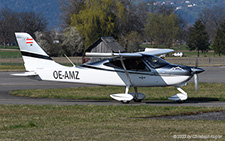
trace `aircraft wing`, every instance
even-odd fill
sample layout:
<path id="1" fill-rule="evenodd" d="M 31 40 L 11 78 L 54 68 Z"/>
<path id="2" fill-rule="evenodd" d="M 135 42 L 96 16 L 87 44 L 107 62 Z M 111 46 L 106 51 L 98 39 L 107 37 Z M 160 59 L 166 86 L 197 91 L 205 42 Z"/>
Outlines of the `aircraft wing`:
<path id="1" fill-rule="evenodd" d="M 146 48 L 144 52 L 128 53 L 98 53 L 86 52 L 86 56 L 91 57 L 142 57 L 144 55 L 156 55 L 165 54 L 170 52 L 174 52 L 174 50 L 172 49 L 162 49 L 150 48 Z"/>
<path id="2" fill-rule="evenodd" d="M 85 55 L 89 57 L 142 57 L 142 54 L 138 53 L 96 53 L 86 52 Z"/>
<path id="3" fill-rule="evenodd" d="M 172 52 L 174 52 L 174 50 L 172 49 L 165 49 L 151 48 L 146 48 L 144 52 L 140 52 L 141 54 L 146 55 L 157 55 L 164 54 Z"/>

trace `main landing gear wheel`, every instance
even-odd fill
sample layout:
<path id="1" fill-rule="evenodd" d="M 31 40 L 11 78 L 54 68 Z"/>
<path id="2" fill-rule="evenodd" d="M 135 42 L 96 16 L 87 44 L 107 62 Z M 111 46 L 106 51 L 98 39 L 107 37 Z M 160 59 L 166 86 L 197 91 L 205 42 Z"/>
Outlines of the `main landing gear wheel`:
<path id="1" fill-rule="evenodd" d="M 112 94 L 109 96 L 115 100 L 122 102 L 123 104 L 127 104 L 132 100 L 135 102 L 140 102 L 146 97 L 143 93 L 139 93 L 138 94 L 137 89 L 138 88 L 134 87 L 135 91 L 135 93 L 128 93 L 129 89 L 129 86 L 126 86 L 126 90 L 125 93 L 116 94 Z"/>
<path id="2" fill-rule="evenodd" d="M 129 101 L 124 100 L 120 102 L 122 102 L 122 104 L 129 104 L 131 102 Z"/>
<path id="3" fill-rule="evenodd" d="M 134 98 L 133 101 L 136 102 L 140 103 L 142 100 L 143 99 L 138 99 Z"/>
<path id="4" fill-rule="evenodd" d="M 135 93 L 130 93 L 132 94 L 134 98 L 133 99 L 134 102 L 138 102 L 139 103 L 146 97 L 145 94 L 142 93 L 138 93 L 137 87 L 134 87 Z"/>
<path id="5" fill-rule="evenodd" d="M 185 103 L 186 100 L 179 100 L 175 102 L 181 103 Z"/>

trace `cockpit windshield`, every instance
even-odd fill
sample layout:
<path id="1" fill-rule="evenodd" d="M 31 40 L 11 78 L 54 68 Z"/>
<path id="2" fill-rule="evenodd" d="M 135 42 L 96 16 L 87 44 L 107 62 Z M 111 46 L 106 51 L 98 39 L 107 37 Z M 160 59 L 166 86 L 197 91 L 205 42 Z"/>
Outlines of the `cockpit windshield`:
<path id="1" fill-rule="evenodd" d="M 151 67 L 156 68 L 160 68 L 169 64 L 169 63 L 162 59 L 155 56 L 147 55 L 145 56 L 144 57 L 145 60 Z"/>

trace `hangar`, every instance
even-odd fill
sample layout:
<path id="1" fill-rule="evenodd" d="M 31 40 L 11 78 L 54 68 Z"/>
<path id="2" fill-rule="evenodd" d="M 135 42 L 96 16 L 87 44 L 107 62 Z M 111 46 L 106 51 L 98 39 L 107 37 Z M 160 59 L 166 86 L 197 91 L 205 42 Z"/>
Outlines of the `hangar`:
<path id="1" fill-rule="evenodd" d="M 85 52 L 91 52 L 106 53 L 114 53 L 125 52 L 125 49 L 112 37 L 102 37 L 100 38 L 94 43 L 89 47 L 88 48 Z"/>

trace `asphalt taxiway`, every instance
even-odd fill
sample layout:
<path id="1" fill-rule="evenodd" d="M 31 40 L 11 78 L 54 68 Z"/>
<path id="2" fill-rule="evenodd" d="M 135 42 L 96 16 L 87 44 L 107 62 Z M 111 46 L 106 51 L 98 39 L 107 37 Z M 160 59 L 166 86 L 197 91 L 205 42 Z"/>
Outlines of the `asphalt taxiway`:
<path id="1" fill-rule="evenodd" d="M 9 105 L 66 105 L 124 105 L 121 103 L 116 101 L 110 100 L 81 100 L 61 99 L 41 98 L 37 98 L 21 97 L 10 95 L 9 91 L 13 90 L 28 89 L 39 89 L 62 88 L 84 87 L 88 87 L 91 85 L 85 85 L 69 83 L 50 82 L 44 81 L 39 81 L 31 79 L 25 77 L 21 77 L 11 76 L 10 74 L 17 72 L 0 72 L 0 104 Z M 205 102 L 197 101 L 189 101 L 189 100 L 184 103 L 179 103 L 171 101 L 144 101 L 140 103 L 131 102 L 129 105 L 139 105 L 160 106 L 188 106 L 211 107 L 225 107 L 225 102 L 221 102 L 209 101 Z M 206 71 L 199 75 L 199 82 L 218 83 L 225 83 L 225 67 L 204 67 L 205 70 Z M 217 120 L 225 120 L 225 116 L 224 111 L 220 112 L 206 113 L 195 115 L 180 116 L 160 117 L 155 118 L 164 119 L 194 119 Z M 194 82 L 191 79 L 190 82 Z"/>
<path id="2" fill-rule="evenodd" d="M 20 104 L 43 105 L 49 104 L 56 105 L 76 105 L 74 104 L 83 105 L 120 105 L 122 104 L 116 101 L 110 100 L 109 101 L 105 100 L 97 101 L 99 100 L 70 100 L 60 99 L 38 98 L 34 98 L 22 97 L 14 96 L 9 94 L 9 91 L 13 90 L 28 89 L 39 89 L 62 88 L 85 87 L 87 87 L 91 85 L 87 85 L 70 83 L 50 82 L 46 81 L 39 81 L 31 79 L 24 77 L 18 77 L 10 75 L 11 74 L 16 73 L 18 72 L 0 72 L 0 104 Z M 213 107 L 211 106 L 225 107 L 225 102 L 213 102 L 209 101 L 209 102 L 188 101 L 182 104 L 171 101 L 144 101 L 140 103 L 131 102 L 130 105 L 142 105 L 165 106 L 201 106 L 208 107 L 206 106 Z M 206 71 L 199 75 L 199 81 L 201 82 L 216 83 L 225 83 L 225 67 L 204 67 L 205 70 Z"/>

